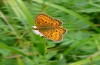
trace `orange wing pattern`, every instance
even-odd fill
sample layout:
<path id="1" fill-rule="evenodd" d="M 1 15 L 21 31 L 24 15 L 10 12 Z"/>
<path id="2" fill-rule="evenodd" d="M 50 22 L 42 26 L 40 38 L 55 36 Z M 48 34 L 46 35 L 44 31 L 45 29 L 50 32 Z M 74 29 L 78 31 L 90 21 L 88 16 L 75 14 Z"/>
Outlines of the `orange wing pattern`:
<path id="1" fill-rule="evenodd" d="M 52 18 L 44 14 L 39 14 L 36 18 L 36 26 L 39 27 L 56 27 L 61 25 L 62 23 L 58 20 Z"/>
<path id="2" fill-rule="evenodd" d="M 43 31 L 45 30 L 39 30 L 41 33 L 42 34 L 46 37 L 52 40 L 56 41 L 60 41 L 62 38 L 62 34 L 63 34 L 67 31 L 61 27 L 58 27 L 58 28 L 47 30 Z"/>
<path id="3" fill-rule="evenodd" d="M 44 35 L 46 37 L 52 40 L 56 41 L 60 41 L 62 39 L 62 35 L 67 31 L 65 29 L 61 27 L 61 25 L 62 23 L 58 20 L 52 18 L 44 14 L 39 14 L 36 18 L 36 26 L 40 33 Z"/>

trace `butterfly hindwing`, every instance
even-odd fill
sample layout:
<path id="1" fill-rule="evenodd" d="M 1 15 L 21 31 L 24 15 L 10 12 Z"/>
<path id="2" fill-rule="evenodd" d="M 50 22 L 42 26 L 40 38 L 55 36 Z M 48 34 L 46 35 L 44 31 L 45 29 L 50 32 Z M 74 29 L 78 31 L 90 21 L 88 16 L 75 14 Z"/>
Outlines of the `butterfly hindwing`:
<path id="1" fill-rule="evenodd" d="M 62 39 L 62 35 L 67 31 L 61 27 L 59 27 L 57 28 L 48 30 L 44 31 L 45 30 L 39 30 L 44 36 L 52 40 L 56 41 L 60 41 Z"/>

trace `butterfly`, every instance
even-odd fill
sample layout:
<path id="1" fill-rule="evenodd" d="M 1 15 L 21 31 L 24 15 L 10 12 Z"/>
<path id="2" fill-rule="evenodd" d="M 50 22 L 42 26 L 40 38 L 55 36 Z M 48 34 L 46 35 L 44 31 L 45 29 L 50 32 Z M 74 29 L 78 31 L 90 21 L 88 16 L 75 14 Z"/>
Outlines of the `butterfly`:
<path id="1" fill-rule="evenodd" d="M 36 29 L 45 37 L 51 40 L 56 41 L 60 41 L 62 39 L 62 35 L 67 31 L 60 25 L 62 25 L 61 21 L 60 21 L 49 16 L 45 14 L 38 14 L 36 18 L 35 23 L 37 28 Z"/>

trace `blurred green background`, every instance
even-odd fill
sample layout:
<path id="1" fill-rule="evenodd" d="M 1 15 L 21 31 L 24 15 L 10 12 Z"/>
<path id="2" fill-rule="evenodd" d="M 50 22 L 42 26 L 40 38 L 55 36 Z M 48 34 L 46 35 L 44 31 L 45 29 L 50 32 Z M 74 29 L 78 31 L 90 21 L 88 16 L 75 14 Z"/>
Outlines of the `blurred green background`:
<path id="1" fill-rule="evenodd" d="M 0 65 L 100 65 L 100 0 L 0 0 Z M 32 28 L 35 24 L 35 19 L 38 14 L 41 14 L 39 13 L 44 13 L 63 22 L 63 27 L 69 31 L 63 35 L 63 39 L 59 42 L 55 42 L 45 38 L 41 37 L 40 36 L 33 33 Z"/>

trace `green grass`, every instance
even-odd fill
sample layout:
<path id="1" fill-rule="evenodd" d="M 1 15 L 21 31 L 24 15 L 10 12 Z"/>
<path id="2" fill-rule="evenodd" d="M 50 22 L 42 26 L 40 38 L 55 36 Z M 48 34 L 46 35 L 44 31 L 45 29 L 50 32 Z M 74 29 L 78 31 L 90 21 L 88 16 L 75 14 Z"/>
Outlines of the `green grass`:
<path id="1" fill-rule="evenodd" d="M 100 5 L 100 1 L 96 0 L 95 1 L 91 0 L 48 0 L 6 0 L 0 0 L 0 64 L 3 65 L 100 65 L 100 22 L 99 13 Z M 46 38 L 44 38 L 38 35 L 34 34 L 32 30 L 33 30 L 32 26 L 35 26 L 35 19 L 38 14 L 41 14 L 39 13 L 44 13 L 63 22 L 63 25 L 62 25 L 68 32 L 63 35 L 63 39 L 59 42 L 55 42 Z"/>

